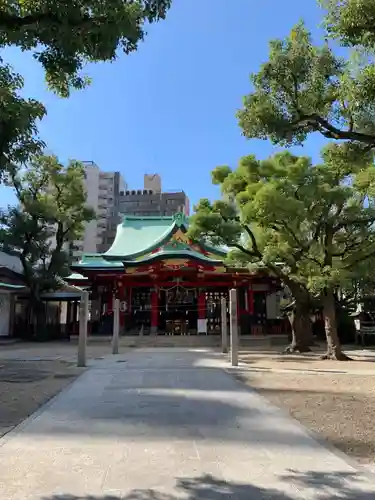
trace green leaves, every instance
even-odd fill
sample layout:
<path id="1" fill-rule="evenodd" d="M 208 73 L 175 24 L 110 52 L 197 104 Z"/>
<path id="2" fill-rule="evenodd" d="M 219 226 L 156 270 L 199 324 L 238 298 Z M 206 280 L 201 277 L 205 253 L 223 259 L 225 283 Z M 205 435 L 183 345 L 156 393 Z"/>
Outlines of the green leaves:
<path id="1" fill-rule="evenodd" d="M 237 114 L 244 136 L 248 138 L 270 139 L 273 143 L 288 146 L 302 144 L 310 133 L 317 132 L 329 139 L 349 141 L 349 149 L 353 149 L 357 154 L 364 154 L 375 147 L 375 109 L 374 105 L 375 91 L 375 72 L 373 63 L 367 59 L 345 60 L 336 56 L 326 42 L 322 45 L 314 45 L 310 34 L 301 22 L 292 29 L 290 35 L 283 40 L 274 40 L 270 42 L 269 60 L 262 65 L 259 72 L 251 76 L 252 90 L 244 99 L 243 107 Z"/>
<path id="2" fill-rule="evenodd" d="M 39 153 L 44 145 L 37 135 L 37 129 L 38 121 L 42 119 L 46 111 L 42 104 L 32 99 L 26 99 L 20 96 L 20 92 L 23 86 L 23 81 L 19 74 L 14 73 L 9 65 L 4 64 L 0 57 L 0 184 L 3 179 L 3 175 L 16 165 L 20 166 L 25 165 L 31 156 Z"/>
<path id="3" fill-rule="evenodd" d="M 119 50 L 129 53 L 136 50 L 145 35 L 145 26 L 149 23 L 164 19 L 171 4 L 171 0 L 135 0 L 131 2 L 126 0 L 56 0 L 52 2 L 48 0 L 9 0 L 0 6 L 0 47 L 13 45 L 33 52 L 35 59 L 41 63 L 46 73 L 46 80 L 51 89 L 66 98 L 72 88 L 83 88 L 89 83 L 89 79 L 80 73 L 87 62 L 112 61 L 116 59 Z"/>
<path id="4" fill-rule="evenodd" d="M 334 38 L 339 39 L 345 46 L 362 46 L 368 49 L 375 49 L 375 3 L 371 0 L 320 0 L 320 4 L 327 9 L 327 13 L 325 21 L 326 28 L 329 34 Z"/>
<path id="5" fill-rule="evenodd" d="M 239 122 L 245 136 L 251 138 L 269 139 L 274 143 L 285 145 L 299 144 L 305 140 L 307 134 L 313 130 L 313 124 L 316 120 L 315 115 L 327 117 L 332 110 L 332 106 L 337 97 L 337 83 L 344 70 L 344 63 L 334 55 L 327 45 L 319 47 L 313 45 L 310 34 L 304 25 L 301 23 L 293 28 L 289 36 L 284 40 L 274 40 L 270 42 L 269 61 L 263 64 L 259 72 L 250 76 L 254 91 L 244 98 L 243 109 L 238 112 Z"/>
<path id="6" fill-rule="evenodd" d="M 24 51 L 31 51 L 44 68 L 48 86 L 61 97 L 68 97 L 72 88 L 81 89 L 90 84 L 90 79 L 81 72 L 87 62 L 111 61 L 115 60 L 120 50 L 129 53 L 135 50 L 144 37 L 146 24 L 164 18 L 172 0 L 79 0 L 8 0 L 0 3 L 0 48 L 15 46 Z M 38 121 L 43 118 L 46 112 L 42 104 L 32 99 L 21 98 L 20 93 L 23 86 L 23 81 L 20 75 L 14 73 L 0 58 L 0 184 L 5 171 L 27 164 L 31 156 L 41 154 L 44 145 L 37 135 Z"/>
<path id="7" fill-rule="evenodd" d="M 2 238 L 1 242 L 4 249 L 16 251 L 20 256 L 28 286 L 32 288 L 37 285 L 38 290 L 53 288 L 56 284 L 55 278 L 64 272 L 64 268 L 67 263 L 67 247 L 81 236 L 84 228 L 84 223 L 93 219 L 95 215 L 91 209 L 86 206 L 86 194 L 84 188 L 84 170 L 82 164 L 72 160 L 66 168 L 53 156 L 38 156 L 33 158 L 26 171 L 20 172 L 16 170 L 11 171 L 11 181 L 14 188 L 19 202 L 18 206 L 9 208 L 0 214 L 0 229 Z"/>
<path id="8" fill-rule="evenodd" d="M 224 198 L 213 203 L 202 199 L 196 207 L 196 213 L 192 218 L 190 233 L 196 238 L 205 237 L 218 244 L 228 245 L 233 250 L 229 259 L 243 265 L 265 267 L 286 282 L 292 282 L 315 293 L 328 286 L 337 286 L 351 277 L 357 265 L 375 254 L 375 233 L 372 227 L 375 221 L 374 174 L 372 155 L 368 154 L 367 163 L 363 157 L 350 164 L 345 162 L 345 145 L 331 144 L 321 153 L 325 163 L 313 165 L 310 158 L 294 156 L 288 152 L 279 153 L 266 160 L 258 160 L 253 156 L 243 157 L 234 171 L 225 166 L 215 169 L 212 175 L 216 182 L 220 182 Z"/>

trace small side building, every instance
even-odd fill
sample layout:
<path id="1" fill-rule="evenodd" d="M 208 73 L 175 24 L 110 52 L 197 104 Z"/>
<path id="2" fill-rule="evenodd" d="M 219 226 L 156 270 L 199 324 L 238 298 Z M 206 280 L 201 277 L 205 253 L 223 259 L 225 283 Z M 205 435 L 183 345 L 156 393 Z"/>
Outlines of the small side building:
<path id="1" fill-rule="evenodd" d="M 16 310 L 17 298 L 18 293 L 26 290 L 23 279 L 22 266 L 17 256 L 10 255 L 4 252 L 0 252 L 0 339 L 12 337 L 14 332 L 14 322 Z"/>

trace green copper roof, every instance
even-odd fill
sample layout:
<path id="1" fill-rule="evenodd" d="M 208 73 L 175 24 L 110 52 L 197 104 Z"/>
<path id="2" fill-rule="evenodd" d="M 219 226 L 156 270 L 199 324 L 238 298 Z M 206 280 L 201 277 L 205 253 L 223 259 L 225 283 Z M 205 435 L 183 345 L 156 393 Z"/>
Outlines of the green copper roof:
<path id="1" fill-rule="evenodd" d="M 147 256 L 143 258 L 136 260 L 124 260 L 123 263 L 127 266 L 135 266 L 149 262 L 161 259 L 193 259 L 201 261 L 207 264 L 216 265 L 216 266 L 222 264 L 222 261 L 210 258 L 202 254 L 195 251 L 186 249 L 182 250 L 177 249 L 175 250 L 166 249 Z"/>
<path id="2" fill-rule="evenodd" d="M 114 242 L 109 250 L 103 254 L 106 257 L 120 257 L 141 254 L 159 243 L 162 243 L 164 239 L 168 237 L 173 228 L 175 221 L 173 217 L 151 217 L 125 216 L 122 224 L 118 226 L 116 236 Z"/>
<path id="3" fill-rule="evenodd" d="M 185 232 L 188 228 L 189 222 L 187 217 L 182 213 L 177 213 L 172 216 L 125 216 L 122 223 L 117 227 L 117 231 L 115 239 L 110 249 L 102 255 L 104 259 L 113 260 L 128 258 L 135 258 L 149 252 L 166 243 L 172 233 L 180 228 Z M 227 252 L 224 248 L 220 248 L 204 245 L 210 252 L 225 256 Z"/>
<path id="4" fill-rule="evenodd" d="M 71 269 L 103 269 L 103 268 L 108 269 L 114 269 L 123 268 L 123 264 L 120 262 L 113 262 L 106 260 L 99 254 L 86 254 L 88 255 L 83 255 L 80 262 L 75 264 L 71 265 Z M 76 278 L 69 276 L 68 279 L 83 279 L 81 278 Z"/>
<path id="5" fill-rule="evenodd" d="M 23 285 L 19 285 L 6 283 L 0 282 L 0 288 L 3 289 L 17 290 L 25 288 L 25 286 Z"/>
<path id="6" fill-rule="evenodd" d="M 188 218 L 182 213 L 177 213 L 173 216 L 125 216 L 122 223 L 118 225 L 115 239 L 110 249 L 102 254 L 84 254 L 80 262 L 71 266 L 71 269 L 80 272 L 87 270 L 114 270 L 121 269 L 130 262 L 134 265 L 144 262 L 148 262 L 160 258 L 191 258 L 215 265 L 220 264 L 227 253 L 225 249 L 202 245 L 210 253 L 219 256 L 218 260 L 193 250 L 188 241 L 171 240 L 171 236 L 178 231 L 185 233 L 188 228 Z M 82 278 L 74 274 L 68 277 L 74 281 Z M 147 255 L 161 247 L 157 254 Z"/>

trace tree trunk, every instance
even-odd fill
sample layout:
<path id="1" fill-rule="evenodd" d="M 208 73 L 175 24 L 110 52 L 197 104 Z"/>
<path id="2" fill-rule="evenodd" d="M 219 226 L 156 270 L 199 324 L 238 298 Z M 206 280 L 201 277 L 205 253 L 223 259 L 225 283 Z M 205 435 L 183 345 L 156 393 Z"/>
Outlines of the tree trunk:
<path id="1" fill-rule="evenodd" d="M 310 347 L 313 342 L 309 305 L 300 299 L 296 299 L 295 309 L 288 316 L 291 325 L 292 335 L 292 343 L 285 349 L 284 353 L 293 353 L 298 352 L 302 353 L 311 351 Z"/>
<path id="2" fill-rule="evenodd" d="M 326 354 L 321 359 L 328 359 L 342 361 L 351 359 L 342 352 L 337 329 L 336 314 L 334 294 L 332 289 L 327 289 L 324 294 L 323 310 L 324 314 L 325 330 L 327 342 L 327 350 Z"/>
<path id="3" fill-rule="evenodd" d="M 39 288 L 37 284 L 36 286 L 30 286 L 30 306 L 32 311 L 34 335 L 33 336 L 35 340 L 44 340 L 46 333 L 46 309 L 45 305 L 40 298 Z"/>

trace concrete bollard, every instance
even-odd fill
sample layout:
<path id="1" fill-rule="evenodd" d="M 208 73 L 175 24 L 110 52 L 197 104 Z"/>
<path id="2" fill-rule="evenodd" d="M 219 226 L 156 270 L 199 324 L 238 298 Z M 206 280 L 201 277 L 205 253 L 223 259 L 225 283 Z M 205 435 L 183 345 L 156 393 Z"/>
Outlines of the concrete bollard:
<path id="1" fill-rule="evenodd" d="M 83 291 L 81 295 L 80 305 L 79 312 L 79 331 L 78 348 L 78 352 L 77 367 L 86 367 L 87 359 L 87 332 L 88 316 L 89 294 L 87 291 Z"/>
<path id="2" fill-rule="evenodd" d="M 221 322 L 222 344 L 222 353 L 228 353 L 228 339 L 227 318 L 227 306 L 226 299 L 222 297 L 221 302 Z"/>
<path id="3" fill-rule="evenodd" d="M 230 339 L 231 349 L 230 353 L 231 357 L 231 366 L 238 366 L 238 326 L 237 303 L 237 289 L 231 289 L 230 292 Z"/>
<path id="4" fill-rule="evenodd" d="M 120 306 L 120 302 L 119 298 L 114 300 L 113 315 L 113 326 L 112 347 L 112 354 L 118 354 L 119 352 L 119 322 Z"/>

